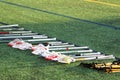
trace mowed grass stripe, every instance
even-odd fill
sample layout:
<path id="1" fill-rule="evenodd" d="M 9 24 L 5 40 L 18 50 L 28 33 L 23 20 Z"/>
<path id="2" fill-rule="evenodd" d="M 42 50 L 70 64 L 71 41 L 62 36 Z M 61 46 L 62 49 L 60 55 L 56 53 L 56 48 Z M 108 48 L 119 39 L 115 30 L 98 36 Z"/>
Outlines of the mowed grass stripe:
<path id="1" fill-rule="evenodd" d="M 104 5 L 107 5 L 115 7 L 120 7 L 120 5 L 111 3 L 104 2 L 100 1 L 92 0 L 84 0 L 84 1 L 96 3 Z"/>
<path id="2" fill-rule="evenodd" d="M 0 2 L 5 3 L 7 4 L 16 6 L 29 9 L 42 12 L 54 15 L 59 16 L 60 16 L 71 19 L 81 21 L 79 22 L 83 22 L 95 24 L 100 26 L 105 27 L 111 28 L 115 30 L 120 30 L 120 28 L 115 26 L 108 25 L 104 24 L 91 21 L 87 20 L 85 20 L 78 18 L 74 17 L 61 14 L 49 11 L 35 8 L 27 6 L 14 3 L 5 1 L 0 1 Z"/>
<path id="3" fill-rule="evenodd" d="M 0 21 L 3 21 L 10 24 L 14 24 L 19 23 L 19 24 L 23 23 L 21 24 L 25 23 L 23 24 L 28 23 L 35 23 L 38 21 L 35 21 L 39 19 L 34 19 L 33 15 L 36 15 L 34 14 L 38 15 L 33 11 L 25 9 L 17 8 L 19 7 L 16 8 L 12 6 L 1 3 L 0 2 L 1 7 L 4 7 L 2 8 L 1 9 L 2 13 L 1 11 L 0 14 L 1 16 Z"/>

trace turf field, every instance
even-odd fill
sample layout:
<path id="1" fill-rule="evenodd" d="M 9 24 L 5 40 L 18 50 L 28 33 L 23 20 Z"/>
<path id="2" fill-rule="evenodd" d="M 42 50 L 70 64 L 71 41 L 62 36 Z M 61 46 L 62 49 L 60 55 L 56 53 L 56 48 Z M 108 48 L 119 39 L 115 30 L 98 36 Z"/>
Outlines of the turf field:
<path id="1" fill-rule="evenodd" d="M 51 37 L 55 37 L 58 39 L 68 42 L 76 44 L 82 46 L 89 46 L 91 49 L 102 52 L 106 54 L 112 54 L 118 57 L 120 57 L 120 1 L 118 0 L 0 0 L 0 25 L 3 25 L 3 23 L 10 24 L 19 24 L 20 26 L 38 33 L 45 34 Z M 0 80 L 119 80 L 120 78 L 120 73 L 114 73 L 108 74 L 90 69 L 78 66 L 80 62 L 73 63 L 68 65 L 69 64 L 62 64 L 50 61 L 45 60 L 42 58 L 40 58 L 31 54 L 31 51 L 27 50 L 28 51 L 22 51 L 8 47 L 7 44 L 0 44 Z"/>

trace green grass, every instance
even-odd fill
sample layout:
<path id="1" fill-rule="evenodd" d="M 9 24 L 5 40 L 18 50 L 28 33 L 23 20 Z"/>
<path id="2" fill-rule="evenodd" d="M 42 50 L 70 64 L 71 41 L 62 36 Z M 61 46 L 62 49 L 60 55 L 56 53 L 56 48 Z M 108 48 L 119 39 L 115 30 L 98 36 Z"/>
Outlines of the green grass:
<path id="1" fill-rule="evenodd" d="M 111 26 L 115 26 L 119 28 L 120 28 L 120 7 L 116 7 L 105 5 L 87 2 L 83 0 L 25 0 L 6 0 L 6 1 L 31 7 L 41 10 L 45 10 L 49 12 L 57 13 L 58 14 L 54 14 L 35 10 L 22 7 L 8 4 L 1 2 L 0 3 L 0 22 L 5 22 L 10 24 L 14 24 L 16 23 L 20 25 L 20 26 L 32 31 L 47 35 L 51 37 L 55 37 L 64 41 L 76 44 L 82 46 L 88 46 L 92 49 L 96 50 L 97 51 L 103 52 L 106 54 L 113 54 L 116 56 L 120 57 L 120 34 L 120 30 L 115 30 L 112 28 L 96 24 L 89 22 L 85 22 L 81 20 L 77 20 L 72 18 L 69 18 L 72 17 L 99 23 L 106 24 Z M 13 49 L 7 46 L 7 44 L 0 44 L 0 79 L 3 80 L 69 80 L 118 80 L 120 75 L 119 73 L 114 73 L 108 74 L 79 66 L 78 66 L 80 62 L 73 63 L 68 65 L 69 64 L 62 64 L 50 61 L 45 60 L 42 58 L 40 58 L 31 54 L 31 51 L 27 50 L 28 51 L 22 51 L 17 49 Z M 97 0 L 100 1 L 104 1 L 115 4 L 120 5 L 118 0 Z M 71 16 L 67 17 L 65 16 Z M 57 15 L 60 14 L 62 15 Z"/>

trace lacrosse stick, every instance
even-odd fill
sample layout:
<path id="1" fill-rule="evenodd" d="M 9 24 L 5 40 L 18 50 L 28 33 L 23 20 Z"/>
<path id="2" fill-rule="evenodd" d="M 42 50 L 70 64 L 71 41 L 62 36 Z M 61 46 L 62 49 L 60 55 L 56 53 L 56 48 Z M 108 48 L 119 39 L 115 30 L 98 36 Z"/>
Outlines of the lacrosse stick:
<path id="1" fill-rule="evenodd" d="M 7 28 L 3 29 L 0 29 L 0 31 L 20 31 L 25 29 L 23 28 Z"/>
<path id="2" fill-rule="evenodd" d="M 10 27 L 18 28 L 18 24 L 14 24 L 12 25 L 6 25 L 0 26 L 0 29 L 5 28 L 12 28 Z"/>
<path id="3" fill-rule="evenodd" d="M 116 58 L 112 55 L 101 55 L 99 56 L 95 57 L 97 56 L 89 57 L 84 57 L 76 58 L 68 56 L 64 56 L 64 57 L 58 60 L 58 62 L 64 63 L 68 63 L 68 64 L 72 62 L 80 61 L 93 60 L 97 60 L 110 59 L 114 59 Z"/>
<path id="4" fill-rule="evenodd" d="M 26 36 L 10 36 L 0 37 L 0 40 L 9 40 L 18 38 L 25 39 L 30 39 L 43 38 L 49 38 L 47 36 L 43 35 L 30 35 Z"/>
<path id="5" fill-rule="evenodd" d="M 94 51 L 90 49 L 88 50 L 81 50 L 69 51 L 59 51 L 57 52 L 63 54 L 70 53 L 83 53 L 88 52 L 92 52 Z"/>
<path id="6" fill-rule="evenodd" d="M 34 32 L 30 33 L 21 33 L 9 34 L 0 34 L 0 37 L 11 36 L 20 36 L 33 35 L 38 35 L 38 33 L 32 33 Z"/>
<path id="7" fill-rule="evenodd" d="M 0 34 L 16 34 L 19 33 L 17 34 L 24 33 L 31 33 L 33 31 L 29 31 L 28 30 L 24 31 L 1 31 Z"/>
<path id="8" fill-rule="evenodd" d="M 54 51 L 59 50 L 74 50 L 78 49 L 76 50 L 81 49 L 88 49 L 88 47 L 86 46 L 82 47 L 68 47 L 64 48 L 66 47 L 60 48 L 52 48 L 48 49 L 53 51 L 54 49 Z"/>

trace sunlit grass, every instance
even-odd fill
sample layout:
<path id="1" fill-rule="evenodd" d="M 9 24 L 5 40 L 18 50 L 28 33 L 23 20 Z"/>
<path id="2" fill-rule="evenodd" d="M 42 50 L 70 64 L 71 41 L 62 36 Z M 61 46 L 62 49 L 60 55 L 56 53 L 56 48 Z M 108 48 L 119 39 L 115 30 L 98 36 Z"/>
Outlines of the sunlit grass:
<path id="1" fill-rule="evenodd" d="M 120 14 L 120 8 L 106 6 L 93 3 L 86 2 L 82 0 L 25 0 L 6 0 L 10 2 L 23 5 L 39 9 L 40 10 L 44 10 L 52 12 L 57 13 L 57 16 L 56 14 L 52 14 L 45 12 L 30 9 L 18 6 L 7 4 L 0 2 L 0 22 L 5 22 L 9 24 L 19 24 L 20 26 L 38 33 L 45 34 L 51 37 L 55 37 L 58 39 L 75 44 L 81 46 L 88 46 L 92 49 L 107 54 L 112 54 L 118 57 L 120 56 L 120 35 L 120 31 L 113 28 L 111 28 L 97 24 L 96 24 L 89 22 L 85 22 L 81 20 L 72 19 L 74 18 L 92 21 L 94 22 L 107 24 L 107 25 L 120 27 L 120 18 L 119 20 Z M 0 79 L 3 80 L 69 80 L 118 80 L 120 75 L 119 73 L 106 74 L 106 73 L 96 71 L 96 70 L 89 69 L 79 66 L 78 66 L 80 62 L 73 63 L 68 65 L 69 64 L 61 64 L 56 62 L 48 61 L 43 59 L 38 56 L 32 55 L 30 50 L 24 51 L 19 50 L 17 49 L 13 49 L 7 46 L 7 44 L 0 44 Z M 66 16 L 74 17 L 73 18 L 65 17 Z M 114 3 L 113 1 L 109 0 L 109 1 Z M 63 15 L 62 16 L 58 15 L 59 14 Z"/>

